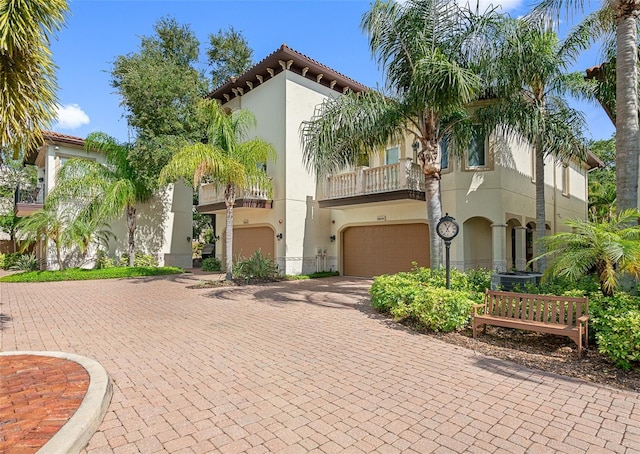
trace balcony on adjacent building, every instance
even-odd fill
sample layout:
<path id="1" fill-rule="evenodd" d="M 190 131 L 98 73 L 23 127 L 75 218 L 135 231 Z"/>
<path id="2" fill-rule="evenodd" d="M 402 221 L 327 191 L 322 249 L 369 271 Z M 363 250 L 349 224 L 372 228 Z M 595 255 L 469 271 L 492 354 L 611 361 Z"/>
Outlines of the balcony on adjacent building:
<path id="1" fill-rule="evenodd" d="M 264 208 L 271 209 L 273 202 L 269 197 L 269 193 L 267 189 L 257 186 L 245 189 L 237 189 L 236 194 L 236 198 L 234 208 Z M 199 200 L 198 211 L 204 213 L 218 211 L 226 209 L 224 198 L 224 189 L 219 189 L 216 185 L 209 183 L 199 185 Z"/>
<path id="2" fill-rule="evenodd" d="M 33 213 L 42 209 L 44 205 L 44 194 L 42 188 L 39 187 L 27 189 L 23 189 L 18 187 L 15 193 L 15 210 L 16 216 L 21 217 L 28 216 Z"/>
<path id="3" fill-rule="evenodd" d="M 372 168 L 360 167 L 353 172 L 331 175 L 327 176 L 324 182 L 323 195 L 319 201 L 319 207 L 334 207 L 367 203 L 409 199 L 421 201 L 425 200 L 424 178 L 420 166 L 412 162 L 411 158 L 403 158 L 397 163 Z"/>

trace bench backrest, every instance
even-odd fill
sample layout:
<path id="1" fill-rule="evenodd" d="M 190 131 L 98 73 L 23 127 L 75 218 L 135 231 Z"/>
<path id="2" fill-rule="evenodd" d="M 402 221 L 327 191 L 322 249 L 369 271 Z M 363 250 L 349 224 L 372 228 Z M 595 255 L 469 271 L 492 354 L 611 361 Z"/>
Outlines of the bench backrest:
<path id="1" fill-rule="evenodd" d="M 578 318 L 584 315 L 588 315 L 588 297 L 572 297 L 529 294 L 512 292 L 494 291 L 487 289 L 485 296 L 485 314 L 491 316 L 533 321 L 538 322 L 576 326 Z"/>

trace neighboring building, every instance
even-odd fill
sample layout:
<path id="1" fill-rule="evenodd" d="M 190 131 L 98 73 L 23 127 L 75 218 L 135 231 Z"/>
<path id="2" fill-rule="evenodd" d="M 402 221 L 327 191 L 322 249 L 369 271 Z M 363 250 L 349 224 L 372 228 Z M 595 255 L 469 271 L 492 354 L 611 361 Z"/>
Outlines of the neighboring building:
<path id="1" fill-rule="evenodd" d="M 274 258 L 284 273 L 293 274 L 338 269 L 343 275 L 370 276 L 410 269 L 413 261 L 423 266 L 429 266 L 429 242 L 423 179 L 411 140 L 403 140 L 372 156 L 368 165 L 324 177 L 320 181 L 303 165 L 299 125 L 313 116 L 315 108 L 327 97 L 338 97 L 348 89 L 358 92 L 367 88 L 353 80 L 282 44 L 279 49 L 237 78 L 232 79 L 208 95 L 231 110 L 240 108 L 252 110 L 258 120 L 255 135 L 268 141 L 277 149 L 278 161 L 268 164 L 266 170 L 273 180 L 274 194 L 271 200 L 258 187 L 239 196 L 234 209 L 234 257 L 249 255 L 258 248 Z M 442 210 L 455 217 L 460 226 L 460 232 L 451 245 L 451 264 L 460 269 L 483 267 L 501 270 L 524 270 L 532 254 L 535 237 L 535 187 L 532 149 L 517 140 L 507 141 L 493 135 L 480 143 L 474 143 L 461 159 L 450 159 L 443 149 Z M 552 234 L 562 229 L 562 220 L 587 217 L 587 172 L 599 163 L 591 154 L 587 163 L 546 161 L 547 228 Z M 225 208 L 222 196 L 209 183 L 200 186 L 199 212 L 217 214 L 218 256 L 224 253 Z"/>
<path id="2" fill-rule="evenodd" d="M 191 237 L 192 233 L 192 190 L 181 184 L 175 184 L 162 193 L 156 195 L 148 202 L 139 206 L 137 212 L 136 249 L 140 252 L 156 256 L 160 265 L 177 266 L 188 268 L 192 267 Z M 55 186 L 58 169 L 67 159 L 79 157 L 105 163 L 104 154 L 84 150 L 84 139 L 54 132 L 45 132 L 45 143 L 34 153 L 30 154 L 24 163 L 37 166 L 38 181 L 36 189 L 25 193 L 18 193 L 16 199 L 16 212 L 18 216 L 27 216 L 43 208 L 47 196 Z M 110 226 L 115 238 L 109 245 L 109 254 L 118 257 L 127 251 L 128 234 L 124 216 L 120 219 L 112 222 Z M 55 253 L 49 251 L 46 255 L 48 268 L 57 268 Z M 41 257 L 45 256 L 45 251 L 40 250 Z"/>

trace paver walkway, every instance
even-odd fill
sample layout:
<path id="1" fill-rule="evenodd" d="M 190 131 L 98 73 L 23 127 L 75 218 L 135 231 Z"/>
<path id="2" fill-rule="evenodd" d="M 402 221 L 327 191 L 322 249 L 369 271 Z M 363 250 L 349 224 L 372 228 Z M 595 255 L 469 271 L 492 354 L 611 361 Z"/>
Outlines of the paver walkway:
<path id="1" fill-rule="evenodd" d="M 186 289 L 193 282 L 183 276 L 132 280 L 27 284 L 0 284 L 0 307 L 3 350 L 62 350 L 99 360 L 114 380 L 114 394 L 107 416 L 85 450 L 89 453 L 232 452 L 409 452 L 530 452 L 640 452 L 640 395 L 528 369 L 412 333 L 372 313 L 367 303 L 368 280 L 338 278 L 280 283 L 262 287 Z"/>

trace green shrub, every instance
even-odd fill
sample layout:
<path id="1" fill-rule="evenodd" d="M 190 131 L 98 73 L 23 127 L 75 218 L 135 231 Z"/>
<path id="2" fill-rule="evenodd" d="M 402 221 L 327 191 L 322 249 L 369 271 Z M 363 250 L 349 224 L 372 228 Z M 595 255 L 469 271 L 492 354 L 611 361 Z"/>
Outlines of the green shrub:
<path id="1" fill-rule="evenodd" d="M 464 327 L 469 321 L 472 305 L 482 298 L 482 293 L 479 289 L 486 280 L 486 272 L 475 274 L 471 283 L 465 274 L 457 271 L 451 274 L 451 290 L 446 290 L 446 276 L 443 270 L 430 270 L 423 267 L 409 272 L 403 272 L 392 275 L 385 275 L 376 277 L 370 290 L 372 306 L 380 311 L 389 313 L 397 319 L 409 319 L 428 329 L 435 331 L 452 331 Z"/>
<path id="2" fill-rule="evenodd" d="M 192 258 L 201 258 L 202 256 L 202 251 L 204 247 L 204 243 L 200 242 L 192 242 Z"/>
<path id="3" fill-rule="evenodd" d="M 273 279 L 279 276 L 279 271 L 277 266 L 273 260 L 269 257 L 263 256 L 260 249 L 257 249 L 249 258 L 239 261 L 234 265 L 233 270 L 234 278 L 243 279 L 247 281 L 251 279 Z"/>
<path id="4" fill-rule="evenodd" d="M 610 311 L 601 316 L 596 337 L 598 344 L 598 349 L 600 353 L 608 357 L 618 367 L 628 370 L 635 364 L 636 366 L 640 365 L 640 310 L 636 309 L 621 313 Z"/>
<path id="5" fill-rule="evenodd" d="M 23 254 L 18 257 L 13 263 L 9 269 L 11 270 L 24 271 L 34 271 L 40 269 L 41 260 L 36 257 L 35 252 L 30 254 Z"/>
<path id="6" fill-rule="evenodd" d="M 0 253 L 0 269 L 4 269 L 5 254 L 4 253 Z"/>
<path id="7" fill-rule="evenodd" d="M 205 271 L 220 271 L 221 269 L 221 261 L 218 259 L 214 257 L 209 257 L 202 260 L 202 270 Z"/>
<path id="8" fill-rule="evenodd" d="M 390 313 L 397 319 L 407 318 L 418 323 L 422 327 L 434 331 L 450 332 L 463 327 L 469 322 L 471 310 L 474 303 L 469 297 L 469 292 L 437 288 L 425 287 L 421 292 L 417 293 L 412 301 L 400 303 L 391 309 Z"/>
<path id="9" fill-rule="evenodd" d="M 10 270 L 14 266 L 17 261 L 23 254 L 19 253 L 20 252 L 16 252 L 14 253 L 8 253 L 4 255 L 2 266 L 3 264 L 2 269 L 5 270 Z"/>
<path id="10" fill-rule="evenodd" d="M 147 254 L 143 254 L 136 251 L 134 261 L 134 267 L 158 267 L 158 262 L 156 257 L 152 255 Z M 129 257 L 127 253 L 124 253 L 121 257 L 117 265 L 121 267 L 129 266 Z"/>
<path id="11" fill-rule="evenodd" d="M 95 269 L 103 269 L 114 268 L 116 265 L 115 260 L 107 255 L 106 251 L 102 250 L 98 250 L 96 256 L 96 264 Z"/>

